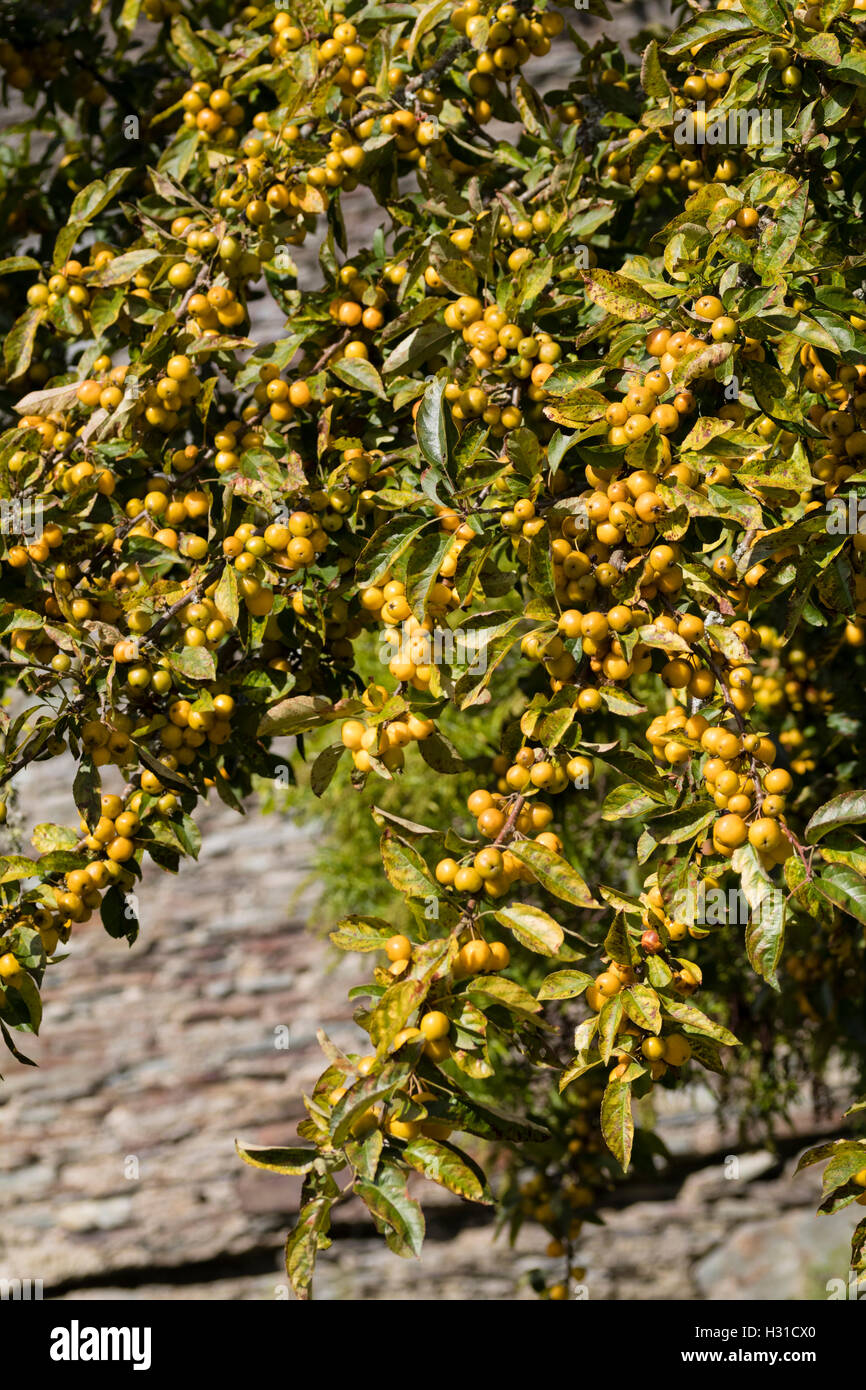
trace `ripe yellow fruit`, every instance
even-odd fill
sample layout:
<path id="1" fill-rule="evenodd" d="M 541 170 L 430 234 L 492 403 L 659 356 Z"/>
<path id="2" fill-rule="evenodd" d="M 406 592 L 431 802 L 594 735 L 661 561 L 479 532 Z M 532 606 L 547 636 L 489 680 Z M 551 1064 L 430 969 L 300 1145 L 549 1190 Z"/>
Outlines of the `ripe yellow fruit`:
<path id="1" fill-rule="evenodd" d="M 736 848 L 745 843 L 748 836 L 748 830 L 745 822 L 741 816 L 734 814 L 730 814 L 720 817 L 713 827 L 713 834 L 718 843 L 728 848 Z"/>
<path id="2" fill-rule="evenodd" d="M 437 1063 L 447 1060 L 450 1055 L 451 1048 L 448 1038 L 427 1040 L 423 1050 L 426 1057 Z"/>
<path id="3" fill-rule="evenodd" d="M 422 1016 L 419 1026 L 422 1034 L 429 1041 L 445 1038 L 450 1030 L 450 1020 L 442 1011 L 433 1010 Z"/>
<path id="4" fill-rule="evenodd" d="M 421 1124 L 416 1121 L 403 1121 L 396 1119 L 387 1119 L 385 1127 L 388 1134 L 395 1138 L 406 1141 L 410 1141 L 417 1137 L 421 1131 Z"/>
<path id="5" fill-rule="evenodd" d="M 7 980 L 13 980 L 21 974 L 21 968 L 15 956 L 10 951 L 0 956 L 0 979 Z"/>
<path id="6" fill-rule="evenodd" d="M 467 974 L 478 973 L 488 969 L 493 959 L 489 946 L 483 941 L 478 940 L 467 943 L 461 950 L 458 957 L 458 962 Z"/>
<path id="7" fill-rule="evenodd" d="M 681 1034 L 672 1034 L 663 1040 L 664 1047 L 663 1058 L 668 1065 L 678 1067 L 684 1064 L 691 1058 L 692 1050 L 688 1040 Z"/>
<path id="8" fill-rule="evenodd" d="M 389 960 L 393 962 L 410 959 L 412 950 L 412 943 L 404 934 L 397 934 L 386 941 L 384 948 Z"/>

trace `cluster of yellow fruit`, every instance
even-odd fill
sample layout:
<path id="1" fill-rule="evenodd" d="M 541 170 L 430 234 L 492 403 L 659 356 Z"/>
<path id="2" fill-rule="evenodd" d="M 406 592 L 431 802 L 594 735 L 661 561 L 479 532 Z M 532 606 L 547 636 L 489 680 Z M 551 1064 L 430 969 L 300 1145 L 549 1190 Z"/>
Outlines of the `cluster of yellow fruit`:
<path id="1" fill-rule="evenodd" d="M 213 694 L 211 708 L 195 709 L 188 699 L 175 699 L 168 708 L 168 720 L 164 721 L 158 716 L 154 721 L 157 725 L 154 735 L 160 747 L 160 762 L 171 770 L 179 766 L 191 766 L 197 758 L 196 750 L 208 743 L 210 752 L 229 741 L 232 731 L 231 721 L 235 711 L 235 703 L 233 697 L 224 692 Z M 159 787 L 151 781 L 155 774 L 144 771 L 141 775 L 141 785 L 145 790 L 158 791 Z M 160 809 L 164 811 L 173 809 L 166 797 L 160 797 Z"/>
<path id="2" fill-rule="evenodd" d="M 697 405 L 692 391 L 676 389 L 671 402 L 659 402 L 671 389 L 670 376 L 675 366 L 689 350 L 699 346 L 700 340 L 685 331 L 672 332 L 661 328 L 648 336 L 647 349 L 651 356 L 661 359 L 659 367 L 643 374 L 641 380 L 632 382 L 621 400 L 612 402 L 604 412 L 609 428 L 607 439 L 611 447 L 624 447 L 642 437 L 655 425 L 664 436 L 677 430 L 683 418 L 693 413 Z M 655 519 L 647 514 L 645 518 L 639 506 L 636 513 L 644 520 Z M 668 449 L 666 461 L 670 462 Z"/>
<path id="3" fill-rule="evenodd" d="M 461 296 L 444 309 L 444 319 L 447 326 L 459 332 L 469 348 L 469 360 L 481 371 L 490 371 L 507 385 L 509 381 L 528 380 L 527 395 L 531 401 L 542 401 L 548 396 L 544 386 L 561 354 L 561 349 L 550 333 L 538 331 L 527 335 L 498 305 L 484 306 L 476 296 Z M 458 421 L 480 416 L 490 426 L 501 425 L 504 431 L 517 426 L 522 418 L 517 407 L 498 404 L 489 399 L 487 391 L 477 385 L 464 388 L 459 382 L 453 381 L 446 385 L 446 397 L 451 403 L 453 416 Z"/>
<path id="4" fill-rule="evenodd" d="M 357 125 L 358 138 L 365 139 L 373 134 L 378 123 L 381 134 L 394 136 L 394 144 L 398 158 L 418 167 L 422 171 L 427 168 L 428 154 L 433 154 L 449 163 L 447 151 L 440 137 L 440 128 L 434 114 L 441 108 L 442 99 L 430 89 L 421 89 L 417 95 L 419 102 L 432 110 L 433 115 L 418 115 L 413 111 L 401 108 L 387 112 L 377 121 L 372 115 Z"/>
<path id="5" fill-rule="evenodd" d="M 660 1080 L 666 1073 L 668 1067 L 681 1067 L 691 1058 L 692 1050 L 688 1038 L 682 1034 L 674 1031 L 664 1035 L 644 1034 L 640 1028 L 628 1019 L 624 1019 L 617 1027 L 617 1036 L 638 1037 L 640 1056 L 649 1063 L 650 1076 L 655 1081 Z M 585 998 L 590 1009 L 597 1013 L 612 999 L 623 990 L 637 983 L 633 968 L 610 961 L 586 991 Z M 632 1048 L 624 1046 L 614 1050 L 612 1055 L 613 1065 L 608 1078 L 614 1081 L 621 1080 L 625 1075 L 631 1062 L 638 1059 Z M 699 968 L 688 962 L 681 962 L 676 979 L 682 993 L 692 993 L 701 979 Z M 661 948 L 661 939 L 653 928 L 643 934 L 647 939 L 641 941 L 648 954 L 656 954 Z"/>
<path id="6" fill-rule="evenodd" d="M 791 843 L 785 832 L 786 797 L 793 787 L 793 780 L 786 768 L 772 766 L 777 751 L 773 741 L 764 735 L 748 733 L 741 736 L 718 726 L 709 726 L 701 735 L 701 746 L 709 756 L 702 773 L 705 784 L 717 807 L 725 812 L 713 825 L 712 846 L 715 852 L 728 856 L 747 840 L 758 852 L 762 865 L 769 869 L 789 858 L 793 852 Z"/>
<path id="7" fill-rule="evenodd" d="M 787 653 L 784 667 L 754 674 L 753 687 L 755 704 L 759 710 L 779 713 L 787 708 L 798 715 L 811 705 L 816 711 L 827 711 L 833 706 L 833 690 L 817 685 L 818 663 L 814 657 L 809 657 L 799 648 Z M 803 746 L 803 731 L 796 727 L 783 731 L 778 740 L 793 751 Z"/>
<path id="8" fill-rule="evenodd" d="M 115 254 L 107 243 L 96 240 L 88 249 L 90 260 L 86 263 L 74 258 L 68 260 L 44 282 L 40 280 L 33 283 L 27 291 L 27 301 L 30 306 L 36 308 L 46 307 L 50 309 L 64 299 L 81 315 L 88 307 L 91 300 L 91 291 L 86 282 L 93 274 L 102 270 L 114 259 Z"/>
<path id="9" fill-rule="evenodd" d="M 221 337 L 227 329 L 239 329 L 247 323 L 247 310 L 245 304 L 237 298 L 236 290 L 229 285 L 217 284 L 211 286 L 205 293 L 197 292 L 192 294 L 187 303 L 187 325 L 194 336 L 211 337 Z M 168 280 L 175 288 L 188 289 L 195 277 L 195 268 L 186 262 L 179 262 L 168 271 Z"/>
<path id="10" fill-rule="evenodd" d="M 272 522 L 262 530 L 250 522 L 240 524 L 223 543 L 223 551 L 233 562 L 235 570 L 242 576 L 241 591 L 245 597 L 253 597 L 261 592 L 261 585 L 255 587 L 256 580 L 261 575 L 263 561 L 290 572 L 300 571 L 312 564 L 324 553 L 329 543 L 329 533 L 313 512 L 296 510 L 283 521 Z M 270 609 L 263 609 L 257 616 Z"/>
<path id="11" fill-rule="evenodd" d="M 811 470 L 814 477 L 825 484 L 825 495 L 828 499 L 836 494 L 840 486 L 860 468 L 866 455 L 866 364 L 835 364 L 831 371 L 825 367 L 817 350 L 809 344 L 800 349 L 800 362 L 806 369 L 802 381 L 804 389 L 823 396 L 826 403 L 816 401 L 807 412 L 810 420 L 824 435 L 827 441 L 824 452 L 811 461 Z M 853 539 L 854 549 L 859 552 L 866 550 L 866 535 L 855 532 Z M 862 604 L 866 592 L 856 595 Z M 857 320 L 866 327 L 866 319 Z"/>
<path id="12" fill-rule="evenodd" d="M 564 20 L 559 14 L 552 12 L 529 13 L 512 3 L 500 4 L 491 18 L 483 14 L 480 0 L 463 0 L 451 13 L 451 23 L 458 32 L 465 35 L 478 51 L 472 75 L 478 74 L 506 81 L 533 56 L 544 56 L 550 49 L 550 40 L 563 31 Z"/>
<path id="13" fill-rule="evenodd" d="M 456 981 L 472 975 L 482 973 L 494 973 L 507 968 L 510 961 L 510 952 L 504 943 L 496 941 L 489 943 L 477 936 L 471 936 L 461 947 L 452 965 L 451 974 Z M 390 963 L 388 970 L 391 975 L 399 976 L 409 968 L 412 952 L 412 943 L 404 934 L 398 934 L 388 939 L 383 946 Z M 419 1031 L 426 1037 L 428 1043 L 440 1043 L 445 1040 L 450 1030 L 450 1024 L 446 1016 L 437 1011 L 432 1018 L 427 1014 L 428 1024 L 422 1018 L 420 1030 L 413 1030 L 411 1035 L 416 1037 Z M 434 1056 L 436 1050 L 427 1048 L 427 1055 Z"/>
<path id="14" fill-rule="evenodd" d="M 670 917 L 666 912 L 662 895 L 657 883 L 656 875 L 649 875 L 640 896 L 642 906 L 641 920 L 644 930 L 642 945 L 647 954 L 656 954 L 661 944 L 659 926 L 663 925 L 671 941 L 677 943 L 689 937 L 695 940 L 703 939 L 709 934 L 702 926 L 690 925 Z M 674 981 L 677 988 L 684 993 L 692 992 L 688 979 L 675 977 Z M 707 876 L 703 881 L 706 889 L 717 886 L 716 881 Z M 698 969 L 690 963 L 687 963 L 693 971 Z"/>
<path id="15" fill-rule="evenodd" d="M 95 856 L 82 868 L 68 871 L 59 883 L 45 885 L 46 897 L 38 904 L 31 904 L 33 911 L 12 926 L 26 926 L 37 928 L 47 956 L 53 955 L 60 941 L 67 941 L 72 924 L 86 922 L 101 904 L 101 891 L 114 884 L 127 887 L 133 880 L 124 866 L 135 852 L 135 836 L 139 828 L 143 792 L 137 791 L 124 798 L 115 794 L 103 793 L 100 799 L 100 815 L 92 827 L 83 816 L 80 823 L 82 847 Z M 25 970 L 12 952 L 0 956 L 0 980 L 14 986 Z M 177 804 L 176 798 L 172 797 L 172 810 Z"/>
<path id="16" fill-rule="evenodd" d="M 405 759 L 404 750 L 408 744 L 428 738 L 435 731 L 435 722 L 410 712 L 405 718 L 386 720 L 379 724 L 369 725 L 358 719 L 345 720 L 341 727 L 341 738 L 343 745 L 351 751 L 354 765 L 359 772 L 366 773 L 372 769 L 374 758 L 382 762 L 389 771 L 403 768 Z"/>
<path id="17" fill-rule="evenodd" d="M 724 689 L 727 703 L 741 713 L 750 710 L 754 703 L 752 670 L 746 663 L 725 659 L 711 635 L 705 637 L 703 620 L 697 615 L 679 612 L 675 614 L 662 614 L 653 620 L 654 629 L 675 634 L 692 647 L 705 640 L 709 665 L 702 657 L 703 648 L 670 658 L 661 669 L 662 680 L 673 689 L 682 689 L 695 699 L 706 700 L 714 695 L 720 683 Z M 747 647 L 757 639 L 746 620 L 737 620 L 728 629 Z"/>
<path id="18" fill-rule="evenodd" d="M 230 278 L 253 279 L 259 276 L 262 260 L 269 260 L 276 250 L 273 241 L 264 236 L 254 243 L 255 250 L 245 249 L 244 240 L 230 233 L 219 234 L 217 218 L 212 213 L 210 221 L 183 215 L 176 217 L 171 224 L 171 235 L 184 241 L 188 249 L 201 261 L 208 261 L 213 273 L 221 271 Z M 224 191 L 219 200 L 222 207 L 245 210 L 256 201 L 246 188 L 252 177 L 250 170 L 256 163 L 251 158 L 243 168 L 246 177 L 238 186 Z M 187 284 L 176 283 L 175 288 L 189 288 L 189 269 L 185 263 L 180 263 L 184 268 L 179 270 L 176 263 L 172 268 L 175 279 L 187 280 Z M 261 222 L 266 219 L 260 216 L 248 220 Z"/>
<path id="19" fill-rule="evenodd" d="M 652 720 L 645 734 L 658 764 L 677 767 L 704 753 L 709 755 L 700 773 L 707 791 L 723 815 L 714 823 L 712 843 L 705 848 L 728 857 L 747 840 L 758 851 L 762 862 L 767 869 L 785 861 L 793 853 L 790 841 L 784 833 L 786 797 L 793 787 L 793 778 L 785 768 L 773 766 L 777 747 L 768 736 L 756 733 L 739 734 L 720 725 L 711 725 L 700 712 L 689 717 L 685 709 L 678 705 Z M 736 667 L 733 672 L 749 669 Z"/>
<path id="20" fill-rule="evenodd" d="M 162 544 L 194 560 L 201 560 L 207 553 L 207 539 L 191 531 L 178 533 L 177 528 L 188 522 L 199 523 L 206 521 L 209 513 L 210 499 L 207 493 L 190 487 L 185 490 L 172 489 L 169 479 L 157 477 L 143 480 L 138 483 L 124 505 L 126 517 L 141 523 L 127 533 L 148 535 Z M 184 449 L 183 467 L 180 472 L 188 471 L 189 455 Z M 144 522 L 160 523 L 160 529 L 155 531 Z M 193 460 L 197 450 L 192 450 Z"/>
<path id="21" fill-rule="evenodd" d="M 232 80 L 227 76 L 222 87 L 213 88 L 205 81 L 195 81 L 182 97 L 183 123 L 186 127 L 196 130 L 206 139 L 230 145 L 237 143 L 239 127 L 245 122 L 246 114 L 244 107 L 233 98 L 229 89 Z"/>
<path id="22" fill-rule="evenodd" d="M 135 726 L 133 717 L 121 711 L 114 711 L 108 721 L 88 720 L 82 728 L 82 742 L 96 768 L 111 763 L 121 766 L 128 762 L 133 754 L 130 736 Z"/>
<path id="23" fill-rule="evenodd" d="M 790 761 L 791 771 L 799 776 L 815 770 L 817 766 L 816 758 L 808 747 L 806 737 L 801 729 L 795 727 L 780 731 L 778 738 L 778 742 L 783 745 L 791 756 Z M 832 692 L 816 692 L 817 696 L 826 697 L 820 700 L 826 710 L 832 702 Z"/>
<path id="24" fill-rule="evenodd" d="M 10 545 L 4 558 L 6 563 L 13 569 L 24 569 L 31 561 L 36 564 L 43 563 L 49 559 L 51 550 L 55 549 L 61 545 L 64 538 L 62 529 L 57 523 L 48 523 L 43 529 L 39 539 L 24 545 Z"/>
<path id="25" fill-rule="evenodd" d="M 483 891 L 491 898 L 501 897 L 518 881 L 534 883 L 534 873 L 506 846 L 499 847 L 498 842 L 506 828 L 512 803 L 510 788 L 503 794 L 478 787 L 467 799 L 467 808 L 475 819 L 478 834 L 495 843 L 472 853 L 461 862 L 447 855 L 435 865 L 435 877 L 439 883 L 460 893 L 477 894 Z M 521 837 L 533 837 L 536 842 L 560 855 L 563 845 L 558 836 L 548 829 L 553 819 L 553 810 L 546 804 L 533 800 L 521 805 L 513 823 L 514 832 Z"/>
<path id="26" fill-rule="evenodd" d="M 436 674 L 434 631 L 435 618 L 444 615 L 459 604 L 460 596 L 449 579 L 440 577 L 431 587 L 427 597 L 428 615 L 420 621 L 409 606 L 404 582 L 383 576 L 377 584 L 368 586 L 360 592 L 361 609 L 382 624 L 381 639 L 386 649 L 394 649 L 387 665 L 391 674 L 399 683 L 407 683 L 417 690 L 428 690 Z"/>

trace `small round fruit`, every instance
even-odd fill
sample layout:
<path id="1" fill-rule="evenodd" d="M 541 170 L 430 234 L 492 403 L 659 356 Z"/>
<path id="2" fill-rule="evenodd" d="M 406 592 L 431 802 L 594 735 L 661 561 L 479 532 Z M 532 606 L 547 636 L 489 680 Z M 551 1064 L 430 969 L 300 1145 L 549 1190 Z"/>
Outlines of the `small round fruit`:
<path id="1" fill-rule="evenodd" d="M 422 1033 L 428 1041 L 441 1039 L 447 1036 L 450 1029 L 450 1022 L 447 1016 L 440 1010 L 432 1010 L 421 1017 L 419 1026 Z"/>
<path id="2" fill-rule="evenodd" d="M 663 1059 L 668 1065 L 679 1067 L 689 1060 L 692 1054 L 692 1050 L 688 1040 L 681 1034 L 672 1034 L 663 1040 L 664 1050 Z"/>
<path id="3" fill-rule="evenodd" d="M 411 958 L 412 945 L 409 939 L 403 934 L 397 934 L 387 940 L 384 948 L 389 960 L 394 962 Z"/>
<path id="4" fill-rule="evenodd" d="M 468 943 L 462 948 L 459 958 L 464 969 L 469 973 L 479 973 L 489 969 L 492 959 L 491 950 L 485 941 L 476 940 Z"/>

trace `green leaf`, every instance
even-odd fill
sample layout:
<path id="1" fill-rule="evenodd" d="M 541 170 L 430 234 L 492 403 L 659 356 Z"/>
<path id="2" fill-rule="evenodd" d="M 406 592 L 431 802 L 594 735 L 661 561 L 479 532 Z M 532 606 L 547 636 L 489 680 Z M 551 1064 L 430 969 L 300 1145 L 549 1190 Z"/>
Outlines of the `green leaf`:
<path id="1" fill-rule="evenodd" d="M 321 797 L 329 785 L 343 756 L 348 750 L 341 742 L 337 742 L 321 750 L 310 769 L 310 786 L 315 796 Z"/>
<path id="2" fill-rule="evenodd" d="M 251 1166 L 282 1174 L 299 1175 L 310 1171 L 318 1154 L 318 1150 L 299 1147 L 289 1148 L 254 1146 L 242 1146 L 236 1139 L 235 1148 L 242 1160 Z"/>
<path id="3" fill-rule="evenodd" d="M 696 837 L 718 817 L 718 811 L 703 798 L 699 798 L 692 804 L 687 804 L 678 810 L 654 817 L 648 825 L 648 832 L 658 844 L 674 845 Z"/>
<path id="4" fill-rule="evenodd" d="M 446 472 L 450 453 L 456 439 L 456 432 L 448 405 L 444 395 L 446 380 L 439 376 L 429 384 L 422 399 L 415 421 L 415 432 L 422 455 L 429 464 Z"/>
<path id="5" fill-rule="evenodd" d="M 406 569 L 405 588 L 406 600 L 415 615 L 422 619 L 426 615 L 430 592 L 437 579 L 442 562 L 453 542 L 453 534 L 444 533 L 437 528 L 421 535 L 411 549 Z"/>
<path id="6" fill-rule="evenodd" d="M 493 1197 L 482 1174 L 468 1157 L 449 1144 L 419 1136 L 408 1143 L 402 1153 L 402 1158 L 425 1177 L 437 1183 L 456 1195 L 470 1201 L 492 1205 Z"/>
<path id="7" fill-rule="evenodd" d="M 26 270 L 41 273 L 41 263 L 30 256 L 14 256 L 0 259 L 0 275 L 20 272 Z"/>
<path id="8" fill-rule="evenodd" d="M 330 363 L 327 369 L 347 385 L 357 387 L 363 391 L 374 394 L 383 400 L 387 398 L 381 377 L 373 364 L 364 359 L 345 358 Z"/>
<path id="9" fill-rule="evenodd" d="M 418 519 L 414 516 L 387 522 L 375 532 L 362 552 L 356 566 L 356 576 L 359 583 L 367 585 L 376 585 L 409 548 L 418 536 L 431 525 L 431 518 Z"/>
<path id="10" fill-rule="evenodd" d="M 327 1240 L 325 1234 L 329 1227 L 332 1200 L 322 1195 L 302 1207 L 297 1224 L 288 1234 L 285 1254 L 287 1274 L 292 1288 L 298 1298 L 302 1300 L 308 1299 L 318 1250 Z"/>
<path id="11" fill-rule="evenodd" d="M 866 1144 L 858 1143 L 854 1141 L 845 1141 L 837 1147 L 823 1174 L 823 1190 L 826 1195 L 847 1185 L 858 1171 L 866 1167 Z"/>
<path id="12" fill-rule="evenodd" d="M 472 978 L 468 985 L 467 992 L 471 999 L 481 1007 L 479 999 L 492 1001 L 500 1004 L 516 1013 L 528 1016 L 539 1013 L 542 1007 L 524 987 L 506 976 L 494 975 L 480 975 Z"/>
<path id="13" fill-rule="evenodd" d="M 230 629 L 236 627 L 240 610 L 239 595 L 239 583 L 237 573 L 233 565 L 227 565 L 223 570 L 213 596 L 213 601 L 221 618 Z"/>
<path id="14" fill-rule="evenodd" d="M 449 0 L 428 0 L 427 4 L 421 6 L 417 13 L 413 27 L 409 36 L 407 47 L 407 57 L 410 64 L 414 62 L 415 56 L 422 39 L 439 21 L 449 8 Z"/>
<path id="15" fill-rule="evenodd" d="M 184 647 L 179 650 L 169 653 L 169 663 L 171 668 L 189 680 L 215 680 L 216 668 L 214 654 L 210 651 L 203 647 Z"/>
<path id="16" fill-rule="evenodd" d="M 360 1116 L 379 1102 L 390 1097 L 405 1084 L 411 1073 L 411 1067 L 404 1063 L 394 1063 L 387 1066 L 380 1076 L 371 1075 L 356 1082 L 340 1100 L 331 1113 L 332 1141 L 335 1147 L 339 1147 L 350 1135 L 353 1124 Z"/>
<path id="17" fill-rule="evenodd" d="M 388 988 L 372 1012 L 368 1022 L 371 1040 L 379 1054 L 383 1054 L 391 1045 L 395 1037 L 405 1026 L 428 992 L 429 984 L 417 979 L 403 979 Z"/>
<path id="18" fill-rule="evenodd" d="M 420 1256 L 425 1230 L 424 1219 L 419 1203 L 409 1196 L 405 1176 L 394 1163 L 382 1160 L 375 1183 L 360 1178 L 355 1185 L 356 1194 L 365 1202 L 379 1230 L 384 1232 L 387 1243 L 394 1253 L 405 1257 Z"/>
<path id="19" fill-rule="evenodd" d="M 418 747 L 423 759 L 431 768 L 446 775 L 456 775 L 467 771 L 468 766 L 447 738 L 437 731 L 419 742 Z"/>
<path id="20" fill-rule="evenodd" d="M 0 885 L 10 882 L 19 881 L 38 874 L 40 870 L 39 865 L 33 860 L 23 856 L 13 855 L 0 857 Z"/>
<path id="21" fill-rule="evenodd" d="M 495 914 L 496 920 L 509 929 L 520 943 L 533 952 L 548 956 L 555 956 L 562 947 L 564 936 L 563 930 L 551 916 L 541 909 L 521 904 L 513 904 L 500 910 Z"/>
<path id="22" fill-rule="evenodd" d="M 660 1033 L 662 1021 L 659 997 L 654 990 L 645 985 L 635 984 L 620 991 L 624 1010 L 630 1019 L 643 1029 L 654 1034 Z"/>
<path id="23" fill-rule="evenodd" d="M 386 828 L 381 838 L 380 847 L 385 872 L 392 886 L 409 898 L 442 898 L 446 893 L 433 878 L 420 854 Z"/>
<path id="24" fill-rule="evenodd" d="M 641 65 L 641 85 L 648 96 L 668 100 L 671 95 L 671 90 L 659 57 L 658 44 L 656 40 L 651 40 L 644 49 Z"/>
<path id="25" fill-rule="evenodd" d="M 815 881 L 815 885 L 824 896 L 843 911 L 862 923 L 866 923 L 866 880 L 844 864 L 828 864 Z"/>
<path id="26" fill-rule="evenodd" d="M 786 911 L 784 893 L 772 883 L 760 864 L 757 852 L 750 843 L 736 849 L 731 859 L 733 870 L 740 875 L 742 891 L 750 907 L 750 920 L 746 928 L 746 944 L 750 962 L 757 973 L 778 991 L 777 970 L 783 949 Z"/>
<path id="27" fill-rule="evenodd" d="M 512 854 L 531 869 L 537 881 L 557 898 L 583 908 L 593 908 L 601 906 L 593 897 L 586 883 L 577 871 L 562 857 L 546 846 L 535 841 L 525 840 L 512 843 L 508 846 Z"/>
<path id="28" fill-rule="evenodd" d="M 651 796 L 633 783 L 625 782 L 614 788 L 606 797 L 602 807 L 602 819 L 610 821 L 617 821 L 641 815 L 650 810 L 657 809 L 658 804 L 655 798 Z"/>
<path id="29" fill-rule="evenodd" d="M 676 30 L 664 46 L 664 52 L 675 55 L 683 53 L 694 45 L 706 41 L 724 37 L 729 37 L 751 31 L 754 27 L 753 22 L 746 14 L 732 11 L 724 12 L 713 9 L 709 9 L 702 12 Z"/>
<path id="30" fill-rule="evenodd" d="M 6 336 L 3 350 L 7 376 L 10 381 L 24 374 L 30 366 L 37 329 L 44 320 L 47 313 L 45 306 L 38 306 L 26 310 L 14 324 Z"/>
<path id="31" fill-rule="evenodd" d="M 805 830 L 805 838 L 808 843 L 816 843 L 831 830 L 840 825 L 866 823 L 866 791 L 852 790 L 843 793 L 826 802 L 816 811 L 807 824 Z"/>
<path id="32" fill-rule="evenodd" d="M 476 647 L 471 648 L 471 664 L 456 684 L 456 693 L 460 700 L 460 711 L 483 702 L 490 697 L 485 694 L 494 674 L 518 639 L 516 628 L 526 620 L 521 614 L 482 634 L 478 634 L 479 639 Z"/>
<path id="33" fill-rule="evenodd" d="M 567 999 L 577 997 L 593 983 L 593 976 L 574 970 L 562 970 L 557 971 L 546 977 L 538 992 L 538 1000 L 543 1001 L 551 999 Z"/>
<path id="34" fill-rule="evenodd" d="M 588 297 L 606 311 L 622 319 L 642 321 L 650 318 L 657 312 L 658 306 L 655 300 L 640 287 L 637 282 L 619 274 L 599 268 L 581 271 Z"/>
<path id="35" fill-rule="evenodd" d="M 140 249 L 127 252 L 115 258 L 99 270 L 93 272 L 88 279 L 88 286 L 96 286 L 103 287 L 124 285 L 144 266 L 160 258 L 160 252 L 152 249 Z"/>
<path id="36" fill-rule="evenodd" d="M 601 1106 L 601 1122 L 602 1134 L 609 1149 L 625 1172 L 629 1166 L 634 1136 L 634 1128 L 631 1103 L 631 1085 L 622 1081 L 610 1081 L 606 1087 Z"/>
<path id="37" fill-rule="evenodd" d="M 78 238 L 90 222 L 109 204 L 133 170 L 127 167 L 111 170 L 104 180 L 98 179 L 88 185 L 77 194 L 72 203 L 68 222 L 61 230 L 55 242 L 52 269 L 57 272 L 67 260 Z M 199 136 L 199 131 L 187 132 Z"/>
<path id="38" fill-rule="evenodd" d="M 606 1000 L 598 1015 L 598 1040 L 599 1052 L 606 1065 L 610 1060 L 614 1048 L 617 1044 L 617 1038 L 621 1024 L 624 1010 L 622 998 L 618 995 Z"/>
<path id="39" fill-rule="evenodd" d="M 40 855 L 56 850 L 72 850 L 78 842 L 79 837 L 68 827 L 50 823 L 42 823 L 35 826 L 31 838 L 31 842 Z"/>
<path id="40" fill-rule="evenodd" d="M 135 900 L 133 895 L 127 895 L 117 884 L 112 884 L 103 895 L 100 911 L 101 919 L 107 933 L 114 939 L 126 939 L 131 946 L 138 936 L 139 925 L 135 910 Z"/>
<path id="41" fill-rule="evenodd" d="M 183 59 L 195 77 L 207 76 L 217 71 L 217 61 L 215 56 L 207 46 L 195 36 L 187 19 L 182 15 L 177 15 L 172 19 L 171 32 L 172 41 Z"/>
<path id="42" fill-rule="evenodd" d="M 330 933 L 330 941 L 340 949 L 367 952 L 383 949 L 385 943 L 394 933 L 393 927 L 383 919 L 352 914 L 338 922 L 336 929 Z"/>
<path id="43" fill-rule="evenodd" d="M 553 601 L 555 591 L 550 536 L 548 530 L 544 528 L 530 540 L 527 574 L 529 586 L 536 594 L 549 601 Z"/>
<path id="44" fill-rule="evenodd" d="M 363 708 L 359 702 L 352 702 L 339 711 L 328 697 L 316 695 L 299 695 L 290 697 L 279 702 L 266 712 L 259 724 L 257 732 L 259 736 L 267 736 L 297 734 L 346 717 Z"/>
<path id="45" fill-rule="evenodd" d="M 714 1039 L 725 1046 L 738 1046 L 740 1041 L 726 1028 L 714 1022 L 694 1006 L 667 998 L 662 1001 L 663 1013 L 686 1028 Z"/>
<path id="46" fill-rule="evenodd" d="M 743 10 L 755 26 L 772 35 L 778 35 L 784 33 L 788 18 L 787 13 L 776 0 L 741 0 Z"/>

